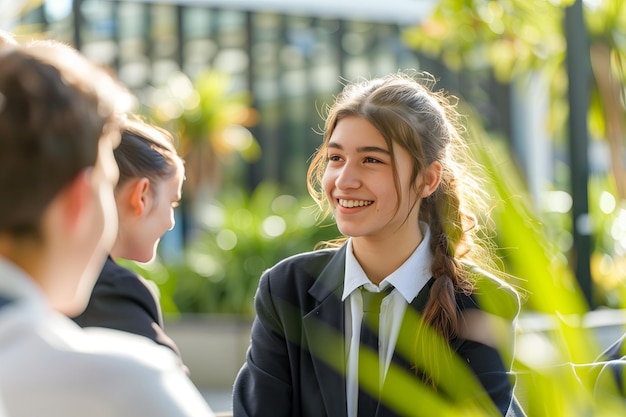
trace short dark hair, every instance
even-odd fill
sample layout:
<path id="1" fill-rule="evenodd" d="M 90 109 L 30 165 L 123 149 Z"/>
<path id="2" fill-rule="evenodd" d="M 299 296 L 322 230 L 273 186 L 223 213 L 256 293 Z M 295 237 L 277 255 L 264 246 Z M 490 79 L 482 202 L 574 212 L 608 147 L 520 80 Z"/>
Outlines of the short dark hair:
<path id="1" fill-rule="evenodd" d="M 16 235 L 38 235 L 41 216 L 55 196 L 83 169 L 96 164 L 99 140 L 108 135 L 119 135 L 115 104 L 119 93 L 128 93 L 103 70 L 91 63 L 74 49 L 66 45 L 51 44 L 5 48 L 0 53 L 0 231 Z"/>

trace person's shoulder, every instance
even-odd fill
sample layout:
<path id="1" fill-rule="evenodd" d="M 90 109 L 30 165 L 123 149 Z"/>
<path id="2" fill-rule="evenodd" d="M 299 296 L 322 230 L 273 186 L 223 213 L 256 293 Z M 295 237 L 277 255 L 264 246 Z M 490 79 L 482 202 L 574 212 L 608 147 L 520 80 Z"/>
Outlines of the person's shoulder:
<path id="1" fill-rule="evenodd" d="M 130 278 L 138 279 L 139 275 L 127 268 L 117 263 L 112 259 L 108 257 L 105 262 L 102 269 L 98 279 L 98 283 L 113 283 Z"/>
<path id="2" fill-rule="evenodd" d="M 508 319 L 514 319 L 519 314 L 520 308 L 520 300 L 519 293 L 508 283 L 503 279 L 489 272 L 474 265 L 467 265 L 467 271 L 470 279 L 473 283 L 473 289 L 471 294 L 461 298 L 461 303 L 467 308 L 478 308 L 486 312 Z"/>
<path id="3" fill-rule="evenodd" d="M 260 279 L 260 289 L 261 293 L 265 292 L 280 293 L 287 297 L 290 295 L 307 293 L 309 289 L 319 277 L 324 269 L 338 253 L 338 250 L 334 248 L 328 248 L 295 254 L 280 261 L 270 268 L 264 271 Z"/>
<path id="4" fill-rule="evenodd" d="M 117 263 L 108 257 L 97 280 L 93 290 L 96 294 L 102 291 L 117 291 L 121 290 L 125 293 L 129 293 L 147 291 L 152 292 L 153 290 L 147 280 L 133 271 Z"/>
<path id="5" fill-rule="evenodd" d="M 278 276 L 295 275 L 304 275 L 313 277 L 317 277 L 330 261 L 338 252 L 338 248 L 327 248 L 312 251 L 299 253 L 283 259 L 270 268 L 265 271 L 265 275 Z"/>
<path id="6" fill-rule="evenodd" d="M 22 353 L 16 351 L 9 364 L 3 360 L 8 358 L 0 354 L 0 362 L 3 366 L 3 373 L 11 382 L 11 392 L 15 397 L 40 396 L 43 405 L 46 401 L 56 410 L 72 411 L 65 415 L 76 415 L 81 410 L 87 412 L 95 406 L 102 409 L 106 415 L 126 415 L 147 416 L 184 415 L 176 411 L 188 399 L 202 406 L 201 398 L 179 365 L 178 360 L 171 350 L 153 343 L 147 339 L 133 334 L 107 329 L 82 329 L 61 317 L 32 329 L 28 338 L 23 338 Z M 129 401 L 129 392 L 133 393 L 133 401 Z M 197 415 L 211 415 L 206 412 Z M 51 413 L 54 417 L 60 413 Z M 64 401 L 72 402 L 64 405 Z"/>
<path id="7" fill-rule="evenodd" d="M 117 364 L 123 366 L 133 363 L 137 365 L 136 369 L 160 367 L 168 368 L 172 366 L 177 367 L 178 360 L 171 350 L 163 347 L 142 336 L 118 330 L 97 327 L 81 328 L 65 316 L 57 316 L 43 322 L 35 330 L 39 336 L 40 342 L 38 343 L 42 351 L 49 350 L 51 355 L 56 355 L 66 360 L 75 360 L 80 361 L 86 358 L 94 365 L 113 366 Z"/>
<path id="8" fill-rule="evenodd" d="M 81 328 L 69 319 L 53 312 L 49 317 L 19 321 L 22 328 L 10 338 L 6 337 L 0 340 L 6 346 L 11 345 L 15 348 L 7 351 L 0 350 L 0 362 L 3 366 L 3 371 L 9 374 L 40 375 L 51 375 L 61 379 L 88 381 L 93 375 L 116 374 L 128 378 L 143 374 L 149 375 L 177 367 L 177 360 L 170 350 L 157 345 L 143 337 L 119 331 L 101 328 L 85 329 Z M 22 352 L 29 352 L 28 356 Z"/>
<path id="9" fill-rule="evenodd" d="M 339 248 L 325 248 L 316 250 L 295 254 L 281 260 L 274 265 L 271 269 L 279 269 L 294 266 L 308 268 L 318 265 L 325 265 L 328 261 L 331 258 L 337 253 Z"/>
<path id="10" fill-rule="evenodd" d="M 101 366 L 130 366 L 127 371 L 136 373 L 161 371 L 178 368 L 178 359 L 171 350 L 154 343 L 147 338 L 133 334 L 112 329 L 95 327 L 82 329 L 85 334 L 86 341 L 82 341 L 81 345 L 77 346 L 77 351 L 88 356 L 92 356 L 97 359 Z"/>
<path id="11" fill-rule="evenodd" d="M 64 323 L 57 330 L 58 339 L 62 344 L 63 348 L 59 348 L 55 345 L 42 346 L 41 350 L 44 355 L 46 349 L 49 356 L 58 358 L 58 362 L 62 364 L 69 369 L 76 369 L 75 377 L 80 379 L 88 374 L 97 375 L 101 378 L 125 378 L 140 381 L 144 381 L 164 373 L 176 372 L 180 369 L 178 357 L 169 349 L 157 344 L 145 337 L 113 329 L 96 327 L 80 328 L 71 323 Z"/>

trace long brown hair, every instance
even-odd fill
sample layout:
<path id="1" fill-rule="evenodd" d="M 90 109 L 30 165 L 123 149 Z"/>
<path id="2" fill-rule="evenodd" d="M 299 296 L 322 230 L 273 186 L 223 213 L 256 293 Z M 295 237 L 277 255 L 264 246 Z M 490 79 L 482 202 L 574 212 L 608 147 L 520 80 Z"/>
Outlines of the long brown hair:
<path id="1" fill-rule="evenodd" d="M 441 182 L 436 191 L 421 202 L 419 219 L 429 225 L 431 232 L 430 248 L 434 256 L 432 275 L 435 279 L 428 302 L 423 313 L 424 322 L 431 326 L 448 341 L 459 333 L 459 320 L 455 297 L 458 292 L 470 294 L 473 287 L 471 278 L 463 262 L 483 264 L 491 258 L 485 254 L 489 247 L 477 244 L 478 223 L 475 213 L 485 213 L 486 196 L 473 170 L 477 164 L 469 158 L 469 150 L 461 135 L 460 116 L 456 110 L 457 101 L 442 91 L 433 92 L 434 79 L 430 74 L 422 73 L 409 74 L 400 72 L 384 77 L 347 85 L 329 109 L 325 122 L 323 142 L 313 157 L 307 176 L 307 185 L 309 192 L 326 217 L 330 214 L 331 210 L 321 185 L 326 166 L 327 144 L 338 122 L 348 116 L 356 116 L 367 120 L 381 132 L 394 159 L 394 144 L 406 150 L 413 159 L 412 183 L 434 162 L 438 161 L 442 165 Z M 392 161 L 397 200 L 401 201 L 398 173 Z"/>

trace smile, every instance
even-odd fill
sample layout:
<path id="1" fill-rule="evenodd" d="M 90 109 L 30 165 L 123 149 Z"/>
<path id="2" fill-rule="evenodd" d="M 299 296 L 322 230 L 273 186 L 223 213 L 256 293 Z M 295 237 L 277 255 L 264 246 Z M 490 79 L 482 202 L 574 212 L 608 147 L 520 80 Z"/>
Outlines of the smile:
<path id="1" fill-rule="evenodd" d="M 338 203 L 343 207 L 347 208 L 360 207 L 372 205 L 373 201 L 357 200 L 350 200 L 338 199 Z"/>

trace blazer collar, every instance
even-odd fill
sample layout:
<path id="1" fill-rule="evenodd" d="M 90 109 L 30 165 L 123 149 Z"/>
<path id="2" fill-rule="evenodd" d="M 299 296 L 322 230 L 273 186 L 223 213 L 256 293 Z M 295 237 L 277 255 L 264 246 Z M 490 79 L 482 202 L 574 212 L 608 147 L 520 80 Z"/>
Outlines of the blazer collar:
<path id="1" fill-rule="evenodd" d="M 346 249 L 346 245 L 343 245 L 333 254 L 328 263 L 321 272 L 319 277 L 311 287 L 309 290 L 309 294 L 314 297 L 317 301 L 322 302 L 330 295 L 339 291 L 339 297 L 341 297 L 341 291 L 343 290 L 345 267 Z"/>

